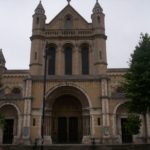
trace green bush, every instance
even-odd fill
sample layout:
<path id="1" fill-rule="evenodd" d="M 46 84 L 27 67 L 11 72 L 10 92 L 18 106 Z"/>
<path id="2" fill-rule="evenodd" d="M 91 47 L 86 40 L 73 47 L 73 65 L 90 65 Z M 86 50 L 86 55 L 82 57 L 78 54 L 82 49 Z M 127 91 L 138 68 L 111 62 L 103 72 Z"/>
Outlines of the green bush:
<path id="1" fill-rule="evenodd" d="M 141 124 L 141 120 L 138 115 L 130 114 L 128 117 L 127 121 L 125 125 L 125 127 L 130 134 L 134 135 L 139 133 L 140 128 Z"/>

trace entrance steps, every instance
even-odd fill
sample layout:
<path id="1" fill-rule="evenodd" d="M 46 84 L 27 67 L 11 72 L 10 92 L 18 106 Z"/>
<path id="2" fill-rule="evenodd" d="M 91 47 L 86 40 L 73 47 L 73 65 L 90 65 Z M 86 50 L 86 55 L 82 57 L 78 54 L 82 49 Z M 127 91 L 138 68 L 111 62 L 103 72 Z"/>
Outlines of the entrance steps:
<path id="1" fill-rule="evenodd" d="M 44 145 L 43 150 L 150 150 L 150 144 L 141 144 L 135 145 L 131 144 L 119 145 L 94 145 L 96 146 L 88 145 L 72 144 L 68 144 L 64 145 L 59 144 L 57 145 L 54 144 L 49 146 L 45 146 Z M 40 146 L 34 147 L 36 146 L 29 146 L 13 145 L 1 145 L 0 148 L 0 150 L 41 150 L 41 147 Z"/>

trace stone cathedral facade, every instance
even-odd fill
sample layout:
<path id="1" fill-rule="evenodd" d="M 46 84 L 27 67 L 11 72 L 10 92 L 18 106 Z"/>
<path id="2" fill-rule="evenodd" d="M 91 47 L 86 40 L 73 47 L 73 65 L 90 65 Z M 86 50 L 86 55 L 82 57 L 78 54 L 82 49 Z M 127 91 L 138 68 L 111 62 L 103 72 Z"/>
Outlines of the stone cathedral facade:
<path id="1" fill-rule="evenodd" d="M 106 43 L 107 37 L 105 33 L 105 17 L 103 10 L 98 1 L 97 0 L 91 14 L 92 23 L 87 22 L 69 3 L 62 11 L 47 24 L 46 21 L 45 11 L 41 2 L 38 5 L 33 16 L 33 23 L 31 41 L 30 67 L 29 70 L 12 70 L 6 69 L 5 64 L 6 62 L 1 49 L 0 52 L 0 114 L 4 115 L 5 121 L 4 128 L 0 130 L 0 143 L 7 144 L 32 144 L 36 141 L 40 140 L 41 136 L 41 123 L 43 104 L 43 87 L 44 65 L 46 68 L 46 86 L 44 114 L 44 144 L 65 143 L 79 143 L 90 144 L 93 137 L 96 143 L 106 144 L 107 143 L 119 143 L 142 142 L 144 134 L 142 125 L 140 134 L 136 135 L 131 135 L 125 130 L 124 125 L 128 114 L 124 105 L 127 101 L 121 88 L 121 83 L 123 80 L 123 76 L 127 70 L 125 69 L 108 69 L 107 66 Z M 44 54 L 48 57 L 45 65 L 45 63 Z M 150 137 L 150 128 L 148 128 L 148 134 Z M 45 46 L 47 51 L 45 52 Z"/>

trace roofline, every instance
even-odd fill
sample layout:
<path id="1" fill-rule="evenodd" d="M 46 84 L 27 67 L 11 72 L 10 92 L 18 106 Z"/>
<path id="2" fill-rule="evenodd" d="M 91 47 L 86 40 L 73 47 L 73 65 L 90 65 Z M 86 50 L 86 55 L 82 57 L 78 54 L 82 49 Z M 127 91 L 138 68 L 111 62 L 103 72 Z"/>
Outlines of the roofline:
<path id="1" fill-rule="evenodd" d="M 110 72 L 127 72 L 129 68 L 108 68 L 107 70 L 108 74 Z"/>
<path id="2" fill-rule="evenodd" d="M 66 6 L 53 18 L 50 22 L 45 25 L 47 25 L 51 24 L 55 19 L 55 17 L 56 19 L 58 15 L 59 16 L 67 7 L 71 7 L 84 21 L 88 24 L 90 24 L 85 18 L 74 9 L 71 5 L 68 5 Z"/>
<path id="3" fill-rule="evenodd" d="M 10 73 L 11 74 L 15 73 L 18 74 L 29 74 L 29 70 L 21 69 L 12 70 L 14 69 L 10 70 L 5 70 L 4 74 Z"/>

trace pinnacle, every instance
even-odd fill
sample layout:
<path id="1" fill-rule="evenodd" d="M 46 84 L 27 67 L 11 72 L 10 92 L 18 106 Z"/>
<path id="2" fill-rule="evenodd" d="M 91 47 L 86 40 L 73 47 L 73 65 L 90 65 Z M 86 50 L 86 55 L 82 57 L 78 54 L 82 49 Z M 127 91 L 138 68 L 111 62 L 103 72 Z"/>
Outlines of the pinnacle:
<path id="1" fill-rule="evenodd" d="M 68 5 L 70 5 L 71 0 L 66 0 L 68 1 Z"/>
<path id="2" fill-rule="evenodd" d="M 43 14 L 45 13 L 45 11 L 42 4 L 42 1 L 40 0 L 38 5 L 35 10 L 36 13 Z"/>
<path id="3" fill-rule="evenodd" d="M 100 5 L 98 0 L 96 0 L 96 3 L 93 9 L 93 12 L 97 12 L 98 9 L 100 13 L 101 12 L 103 11 L 103 10 L 101 6 Z"/>
<path id="4" fill-rule="evenodd" d="M 5 59 L 1 48 L 0 51 L 0 60 L 4 62 L 5 62 Z"/>

